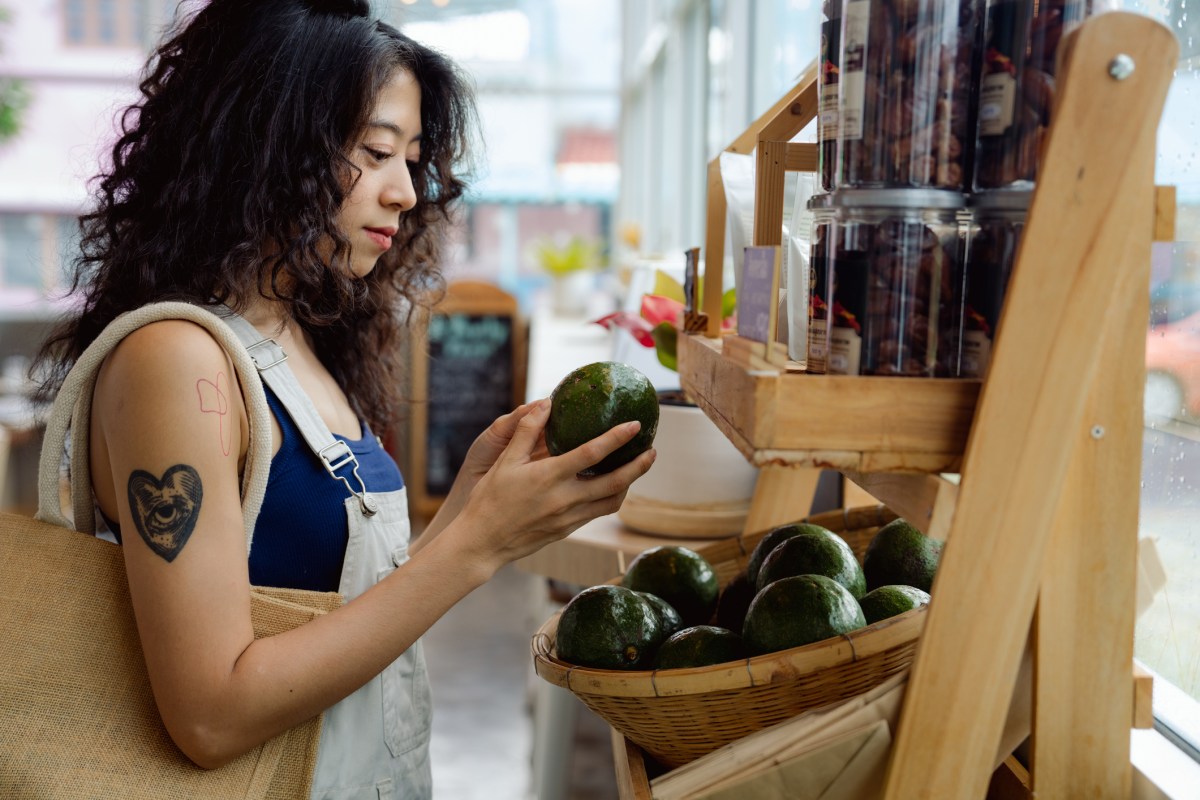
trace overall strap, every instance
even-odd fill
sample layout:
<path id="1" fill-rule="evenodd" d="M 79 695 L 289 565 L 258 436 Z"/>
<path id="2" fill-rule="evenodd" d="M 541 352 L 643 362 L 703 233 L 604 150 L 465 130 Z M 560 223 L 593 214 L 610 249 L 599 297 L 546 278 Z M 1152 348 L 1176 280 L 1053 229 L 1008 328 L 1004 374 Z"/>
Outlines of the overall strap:
<path id="1" fill-rule="evenodd" d="M 329 475 L 343 483 L 350 494 L 358 499 L 363 516 L 373 516 L 378 510 L 378 505 L 367 490 L 358 470 L 358 461 L 348 444 L 334 436 L 287 364 L 287 355 L 276 341 L 259 333 L 248 321 L 223 304 L 210 308 L 226 322 L 245 347 L 265 384 L 271 388 L 291 417 L 308 447 L 319 459 Z"/>

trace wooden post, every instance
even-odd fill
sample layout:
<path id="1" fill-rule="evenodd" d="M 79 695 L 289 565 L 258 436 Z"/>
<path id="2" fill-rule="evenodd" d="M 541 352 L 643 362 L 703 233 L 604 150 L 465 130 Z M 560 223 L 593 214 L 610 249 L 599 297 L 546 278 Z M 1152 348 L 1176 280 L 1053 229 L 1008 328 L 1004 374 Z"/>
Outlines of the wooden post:
<path id="1" fill-rule="evenodd" d="M 748 535 L 801 519 L 810 513 L 820 474 L 817 469 L 768 465 L 760 468 L 744 529 L 742 535 Z"/>
<path id="2" fill-rule="evenodd" d="M 1052 525 L 1063 507 L 1061 493 L 1075 491 L 1067 473 L 1078 438 L 1087 429 L 1088 392 L 1104 388 L 1097 380 L 1106 327 L 1132 318 L 1131 299 L 1145 293 L 1144 272 L 1126 268 L 1133 258 L 1148 259 L 1154 204 L 1152 167 L 1157 125 L 1178 52 L 1174 36 L 1158 22 L 1133 14 L 1114 12 L 1091 19 L 1072 35 L 1060 77 L 1055 117 L 1000 329 L 994 358 L 980 400 L 965 459 L 957 507 L 910 680 L 887 777 L 886 799 L 984 797 L 1037 596 Z M 1121 711 L 1120 721 L 1097 720 L 1107 728 L 1085 733 L 1106 740 L 1129 734 L 1129 657 L 1123 656 L 1125 694 L 1102 701 Z M 1045 746 L 1063 758 L 1068 770 L 1087 769 L 1079 749 L 1070 747 L 1063 734 L 1040 732 Z M 1109 67 L 1120 53 L 1137 66 L 1126 79 L 1113 78 Z M 1121 797 L 1120 776 L 1104 773 L 1098 796 Z M 1134 608 L 1134 592 L 1117 589 L 1105 599 L 1106 610 L 1121 604 Z M 1105 364 L 1104 368 L 1132 379 L 1124 364 Z M 1105 632 L 1106 641 L 1128 635 L 1122 630 Z M 1123 332 L 1141 338 L 1142 328 Z M 1137 451 L 1120 455 L 1137 461 Z M 1113 649 L 1125 654 L 1124 641 Z"/>
<path id="3" fill-rule="evenodd" d="M 1152 218 L 1131 222 L 1130 227 L 1144 229 L 1141 237 L 1131 235 L 1123 266 L 1132 279 L 1105 332 L 1101 361 L 1105 364 L 1091 384 L 1082 424 L 1076 429 L 1071 446 L 1073 451 L 1046 555 L 1036 619 L 1033 791 L 1042 797 L 1128 797 L 1131 785 L 1129 728 L 1134 684 L 1130 679 L 1136 607 L 1137 538 L 1143 425 L 1142 402 L 1145 377 L 1144 336 L 1148 321 L 1149 254 Z M 1131 152 L 1147 183 L 1153 179 L 1153 150 Z"/>

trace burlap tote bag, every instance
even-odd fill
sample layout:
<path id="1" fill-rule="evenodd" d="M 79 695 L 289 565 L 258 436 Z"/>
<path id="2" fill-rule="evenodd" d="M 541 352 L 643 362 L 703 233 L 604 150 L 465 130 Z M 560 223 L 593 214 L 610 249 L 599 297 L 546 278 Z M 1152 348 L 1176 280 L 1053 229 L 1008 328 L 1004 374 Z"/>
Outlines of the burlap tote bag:
<path id="1" fill-rule="evenodd" d="M 175 746 L 163 726 L 152 695 L 130 601 L 120 546 L 89 535 L 94 529 L 94 509 L 88 469 L 88 422 L 97 370 L 105 356 L 123 337 L 144 324 L 167 318 L 187 319 L 208 329 L 234 360 L 248 409 L 250 438 L 242 489 L 247 551 L 265 490 L 271 455 L 269 411 L 257 369 L 231 329 L 213 313 L 186 303 L 157 303 L 120 316 L 85 352 L 69 374 L 52 408 L 41 455 L 37 519 L 0 513 L 0 797 L 37 800 L 109 798 L 124 800 L 271 798 L 308 798 L 320 733 L 320 716 L 298 726 L 219 769 L 208 771 L 196 767 Z M 342 604 L 340 595 L 255 587 L 252 603 L 255 636 L 262 637 L 292 629 Z M 60 503 L 59 467 L 68 429 L 72 436 L 72 498 L 74 525 L 63 515 Z"/>

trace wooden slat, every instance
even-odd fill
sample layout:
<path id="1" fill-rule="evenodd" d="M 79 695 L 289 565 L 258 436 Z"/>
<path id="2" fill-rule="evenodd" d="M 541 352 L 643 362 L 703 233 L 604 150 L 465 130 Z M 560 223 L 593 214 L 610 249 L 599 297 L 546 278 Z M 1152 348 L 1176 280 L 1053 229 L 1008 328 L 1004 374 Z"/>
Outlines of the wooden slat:
<path id="1" fill-rule="evenodd" d="M 850 471 L 845 474 L 847 478 L 931 537 L 943 541 L 948 536 L 958 493 L 958 485 L 939 475 L 884 473 L 863 473 Z"/>
<path id="2" fill-rule="evenodd" d="M 1167 242 L 1174 241 L 1176 236 L 1176 221 L 1177 211 L 1175 186 L 1155 186 L 1155 195 L 1154 230 L 1153 240 Z"/>
<path id="3" fill-rule="evenodd" d="M 756 164 L 753 244 L 757 246 L 778 246 L 782 244 L 782 234 L 786 153 L 788 146 L 786 141 L 761 141 L 757 149 Z"/>
<path id="4" fill-rule="evenodd" d="M 1135 663 L 1133 667 L 1133 716 L 1132 727 L 1138 729 L 1150 729 L 1154 727 L 1153 703 L 1153 676 Z"/>
<path id="5" fill-rule="evenodd" d="M 789 143 L 786 148 L 785 155 L 785 171 L 815 172 L 818 165 L 818 145 L 811 143 Z"/>
<path id="6" fill-rule="evenodd" d="M 1144 338 L 1130 333 L 1145 330 L 1148 323 L 1148 294 L 1130 289 L 1130 294 L 1104 334 L 1102 361 L 1122 368 L 1101 370 L 1093 381 L 1082 424 L 1073 439 L 1074 450 L 1048 547 L 1037 614 L 1038 647 L 1035 688 L 1034 789 L 1045 796 L 1104 796 L 1116 790 L 1126 797 L 1132 782 L 1129 761 L 1129 709 L 1135 705 L 1128 664 L 1132 663 L 1135 614 L 1139 480 L 1143 428 Z M 1125 262 L 1134 277 L 1133 286 L 1149 284 L 1148 238 L 1131 237 Z M 1153 152 L 1140 155 L 1141 170 L 1152 176 Z"/>
<path id="7" fill-rule="evenodd" d="M 1174 37 L 1162 24 L 1134 14 L 1115 12 L 1091 18 L 1073 34 L 1074 44 L 1059 84 L 1056 112 L 988 376 L 964 462 L 957 511 L 933 590 L 934 598 L 914 665 L 888 773 L 886 800 L 984 797 L 1033 611 L 1049 533 L 1058 506 L 1073 443 L 1083 424 L 1086 393 L 1097 373 L 1103 332 L 1131 295 L 1145 293 L 1144 272 L 1130 268 L 1131 259 L 1148 259 L 1152 217 L 1155 133 L 1178 50 Z M 1107 67 L 1117 53 L 1127 53 L 1138 67 L 1126 81 L 1112 80 Z M 1121 797 L 1121 788 L 1112 784 L 1096 796 Z M 1107 739 L 1119 732 L 1087 729 L 1087 735 Z M 1126 702 L 1121 732 L 1128 739 L 1129 706 Z M 1132 610 L 1134 596 L 1118 598 Z M 1123 455 L 1137 463 L 1139 450 Z M 1127 365 L 1108 364 L 1116 372 Z"/>
<path id="8" fill-rule="evenodd" d="M 842 505 L 846 508 L 854 508 L 883 502 L 843 473 L 841 477 L 842 495 Z"/>
<path id="9" fill-rule="evenodd" d="M 750 534 L 802 519 L 810 513 L 821 471 L 810 468 L 792 468 L 777 466 L 768 466 L 760 469 L 743 534 Z"/>
<path id="10" fill-rule="evenodd" d="M 718 157 L 709 162 L 707 172 L 707 207 L 705 245 L 703 252 L 705 265 L 703 280 L 704 296 L 701 310 L 707 318 L 706 337 L 719 337 L 721 329 L 722 289 L 727 205 Z"/>
<path id="11" fill-rule="evenodd" d="M 986 796 L 987 800 L 1028 800 L 1032 797 L 1030 783 L 1030 776 L 1028 771 L 1015 756 L 1009 756 L 992 775 Z"/>
<path id="12" fill-rule="evenodd" d="M 1130 677 L 1135 619 L 1138 507 L 1143 421 L 1141 406 L 1144 378 L 1144 338 L 1140 333 L 1148 324 L 1148 295 L 1126 284 L 1130 293 L 1104 334 L 1103 363 L 1123 367 L 1101 370 L 1094 379 L 1082 423 L 1073 438 L 1074 450 L 1048 545 L 1036 619 L 1037 643 L 1035 691 L 1034 790 L 1047 797 L 1127 796 L 1131 785 L 1129 750 L 1130 709 L 1135 705 Z M 1131 240 L 1126 262 L 1136 285 L 1149 286 L 1149 240 Z M 1152 156 L 1140 166 L 1152 176 Z"/>
<path id="13" fill-rule="evenodd" d="M 619 800 L 652 800 L 651 788 L 645 767 L 644 758 L 639 748 L 627 741 L 623 735 L 614 729 L 610 729 Z"/>
<path id="14" fill-rule="evenodd" d="M 725 150 L 729 152 L 748 154 L 754 151 L 760 139 L 787 141 L 791 139 L 816 117 L 818 110 L 818 89 L 817 85 L 818 61 L 813 61 L 805 70 L 795 85 L 744 130 Z"/>

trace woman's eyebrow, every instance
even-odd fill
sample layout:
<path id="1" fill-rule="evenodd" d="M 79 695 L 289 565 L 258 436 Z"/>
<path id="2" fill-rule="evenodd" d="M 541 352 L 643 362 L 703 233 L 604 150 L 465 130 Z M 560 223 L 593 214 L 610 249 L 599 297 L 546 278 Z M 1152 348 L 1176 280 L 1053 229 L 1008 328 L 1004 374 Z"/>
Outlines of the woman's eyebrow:
<path id="1" fill-rule="evenodd" d="M 396 137 L 401 139 L 405 138 L 405 133 L 403 129 L 394 123 L 384 120 L 372 120 L 367 125 L 368 128 L 381 128 L 393 133 Z M 421 135 L 419 134 L 412 138 L 415 142 L 421 140 Z"/>

